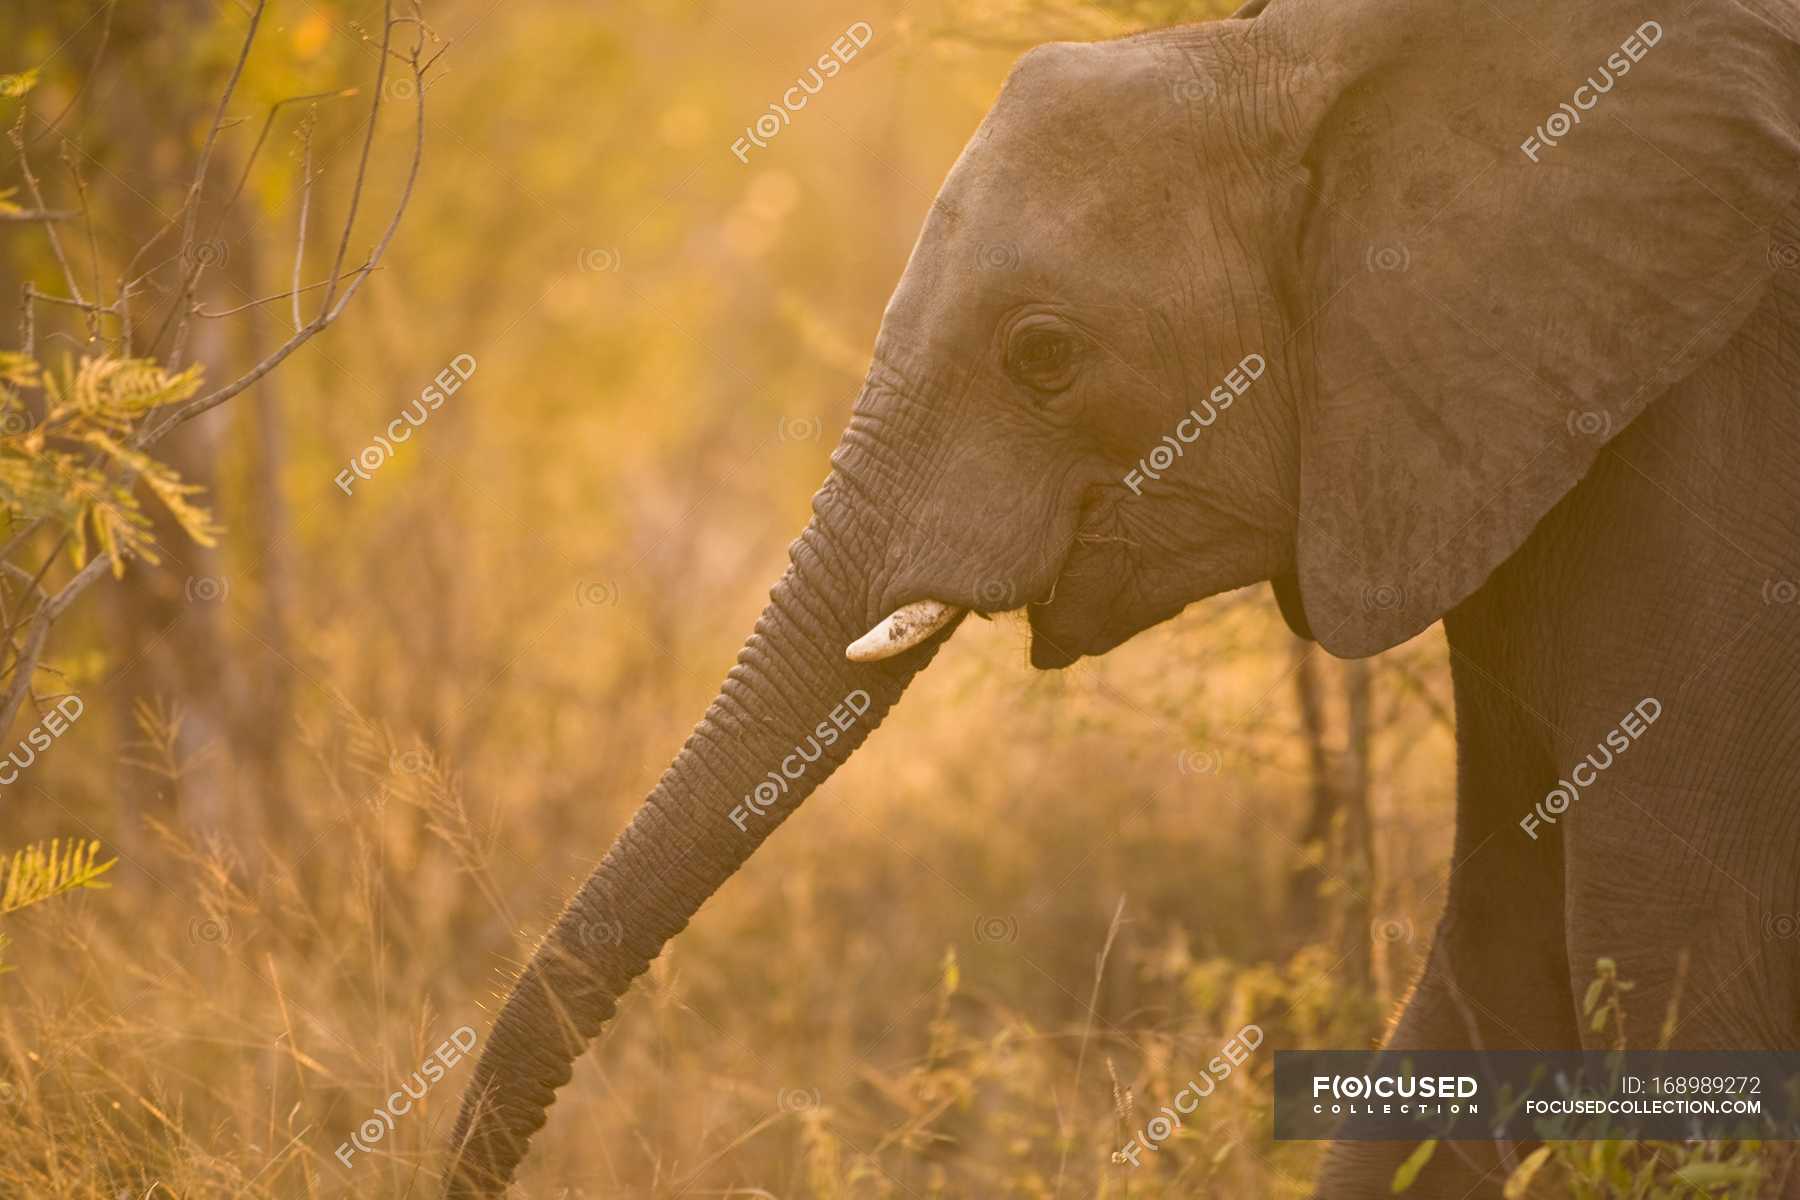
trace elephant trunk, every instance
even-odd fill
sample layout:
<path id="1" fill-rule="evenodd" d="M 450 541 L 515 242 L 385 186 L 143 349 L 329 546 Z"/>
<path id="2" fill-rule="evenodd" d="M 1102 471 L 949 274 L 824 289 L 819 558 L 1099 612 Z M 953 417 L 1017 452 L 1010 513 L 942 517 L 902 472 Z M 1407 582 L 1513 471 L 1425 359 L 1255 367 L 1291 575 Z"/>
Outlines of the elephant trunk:
<path id="1" fill-rule="evenodd" d="M 869 578 L 888 540 L 869 516 L 849 513 L 842 479 L 834 474 L 814 499 L 814 518 L 790 550 L 790 566 L 709 708 L 657 785 L 535 950 L 502 1007 L 475 1067 L 456 1125 L 446 1195 L 457 1200 L 501 1195 L 576 1059 L 614 1011 L 618 998 L 672 937 L 811 791 L 825 781 L 877 725 L 914 674 L 930 660 L 941 638 L 877 663 L 847 661 L 844 648 L 882 614 L 869 612 Z"/>

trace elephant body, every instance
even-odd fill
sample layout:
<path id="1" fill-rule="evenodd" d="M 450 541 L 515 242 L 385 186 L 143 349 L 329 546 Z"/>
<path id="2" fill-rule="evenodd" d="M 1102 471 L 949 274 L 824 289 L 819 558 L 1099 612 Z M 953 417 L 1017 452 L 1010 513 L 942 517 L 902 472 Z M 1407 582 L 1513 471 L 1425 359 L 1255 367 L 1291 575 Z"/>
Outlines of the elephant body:
<path id="1" fill-rule="evenodd" d="M 1483 587 L 1444 618 L 1451 656 L 1458 744 L 1457 824 L 1446 904 L 1424 972 L 1387 1044 L 1397 1048 L 1608 1049 L 1612 1031 L 1595 1032 L 1581 1014 L 1582 995 L 1603 956 L 1630 982 L 1630 1044 L 1652 1048 L 1673 1008 L 1672 1049 L 1800 1048 L 1800 870 L 1800 608 L 1791 592 L 1800 524 L 1800 340 L 1800 272 L 1788 272 L 1727 347 L 1649 407 Z M 1659 699 L 1663 713 L 1533 840 L 1520 822 L 1583 761 L 1608 761 L 1596 747 L 1645 696 Z M 1344 1143 L 1334 1147 L 1318 1185 L 1321 1200 L 1381 1198 L 1409 1146 Z M 1413 1189 L 1420 1196 L 1497 1196 L 1505 1174 L 1488 1143 L 1436 1155 Z M 1777 236 L 1800 237 L 1800 209 L 1794 209 Z M 1789 1196 L 1795 1182 L 1778 1174 L 1767 1194 Z"/>
<path id="2" fill-rule="evenodd" d="M 1037 668 L 1100 654 L 1207 596 L 1268 579 L 1292 627 L 1341 657 L 1375 654 L 1443 620 L 1451 652 L 1458 737 L 1457 832 L 1444 917 L 1390 1044 L 1404 1048 L 1572 1048 L 1597 1044 L 1581 999 L 1601 957 L 1632 982 L 1633 1045 L 1800 1049 L 1795 928 L 1800 917 L 1800 552 L 1800 13 L 1793 0 L 1701 0 L 1660 17 L 1624 1 L 1273 0 L 1238 19 L 1026 54 L 946 180 L 884 316 L 870 371 L 784 576 L 716 698 L 645 803 L 536 949 L 486 1039 L 454 1136 L 449 1196 L 500 1195 L 574 1062 L 663 944 L 870 733 L 967 612 L 1027 608 Z M 1411 1193 L 1432 1200 L 1499 1196 L 1507 1164 L 1485 1143 L 1435 1155 Z M 1323 1200 L 1386 1196 L 1404 1146 L 1335 1145 L 1318 1184 Z M 829 719 L 840 735 L 790 771 L 797 748 Z M 780 802 L 745 806 L 772 779 Z"/>

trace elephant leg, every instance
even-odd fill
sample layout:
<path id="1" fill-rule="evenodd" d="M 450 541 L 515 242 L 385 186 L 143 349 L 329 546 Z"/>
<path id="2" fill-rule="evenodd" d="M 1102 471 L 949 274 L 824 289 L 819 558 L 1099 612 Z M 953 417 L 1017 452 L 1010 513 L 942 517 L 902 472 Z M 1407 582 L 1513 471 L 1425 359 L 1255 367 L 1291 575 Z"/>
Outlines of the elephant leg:
<path id="1" fill-rule="evenodd" d="M 1439 925 L 1428 962 L 1386 1044 L 1394 1049 L 1548 1049 L 1579 1045 L 1561 953 L 1546 953 L 1543 936 L 1560 937 L 1560 915 L 1535 907 L 1498 922 L 1499 913 L 1474 915 L 1474 908 L 1459 912 L 1453 904 Z M 1510 1166 L 1497 1143 L 1481 1141 L 1442 1143 L 1407 1195 L 1425 1200 L 1498 1200 Z M 1413 1143 L 1341 1142 L 1333 1144 L 1318 1179 L 1317 1200 L 1368 1200 L 1391 1197 L 1394 1172 L 1415 1148 Z M 1502 980 L 1492 969 L 1509 961 L 1522 968 L 1511 980 Z"/>
<path id="2" fill-rule="evenodd" d="M 1567 1049 L 1581 1046 L 1566 954 L 1562 854 L 1557 843 L 1524 837 L 1517 818 L 1555 779 L 1541 726 L 1500 683 L 1486 645 L 1479 597 L 1445 622 L 1452 644 L 1458 727 L 1458 816 L 1448 895 L 1424 969 L 1385 1045 L 1398 1049 Z M 1423 1200 L 1498 1200 L 1509 1169 L 1505 1148 L 1493 1142 L 1442 1143 L 1406 1196 Z M 1359 1200 L 1391 1197 L 1394 1172 L 1415 1147 L 1413 1143 L 1334 1143 L 1320 1173 L 1316 1194 L 1319 1200 Z"/>
<path id="3" fill-rule="evenodd" d="M 1596 959 L 1609 958 L 1631 989 L 1622 995 L 1623 1030 L 1611 1020 L 1598 1032 L 1585 1022 L 1581 1032 L 1590 1049 L 1606 1049 L 1621 1032 L 1628 1047 L 1643 1049 L 1727 1050 L 1800 1047 L 1796 1026 L 1796 923 L 1791 870 L 1770 871 L 1769 864 L 1792 862 L 1796 849 L 1779 835 L 1792 824 L 1749 813 L 1741 824 L 1694 822 L 1691 795 L 1682 806 L 1646 787 L 1627 786 L 1596 793 L 1588 810 L 1572 812 L 1570 851 L 1583 866 L 1569 873 L 1567 937 L 1572 986 L 1580 992 L 1596 974 Z M 1760 1195 L 1771 1200 L 1800 1200 L 1800 1166 L 1794 1145 L 1769 1141 L 1759 1155 L 1764 1177 Z M 1721 808 L 1735 799 L 1714 796 L 1708 803 Z"/>
<path id="4" fill-rule="evenodd" d="M 1588 810 L 1571 813 L 1570 852 L 1581 866 L 1569 873 L 1567 935 L 1572 987 L 1584 989 L 1601 957 L 1615 962 L 1619 978 L 1633 985 L 1624 999 L 1627 1045 L 1653 1049 L 1665 1035 L 1671 1048 L 1701 1050 L 1800 1046 L 1798 1021 L 1795 887 L 1790 864 L 1800 850 L 1786 834 L 1794 822 L 1775 815 L 1792 801 L 1764 808 L 1753 800 L 1729 820 L 1717 815 L 1743 803 L 1743 796 L 1660 796 L 1653 788 L 1625 784 L 1596 793 Z M 1582 1031 L 1591 1049 L 1609 1046 L 1616 1030 Z M 1713 819 L 1696 820 L 1696 806 Z"/>

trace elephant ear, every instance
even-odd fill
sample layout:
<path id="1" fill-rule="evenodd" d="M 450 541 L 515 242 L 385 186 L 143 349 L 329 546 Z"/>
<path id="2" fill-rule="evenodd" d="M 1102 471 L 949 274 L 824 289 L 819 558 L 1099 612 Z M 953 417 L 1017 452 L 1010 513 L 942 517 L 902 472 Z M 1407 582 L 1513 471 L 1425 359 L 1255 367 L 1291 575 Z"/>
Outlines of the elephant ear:
<path id="1" fill-rule="evenodd" d="M 1306 622 L 1330 652 L 1351 657 L 1377 652 L 1418 633 L 1480 586 L 1646 405 L 1717 352 L 1763 299 L 1786 248 L 1770 235 L 1800 185 L 1800 22 L 1789 5 L 1711 0 L 1654 11 L 1620 4 L 1276 0 L 1254 23 L 1300 81 L 1283 133 L 1303 148 L 1294 320 L 1308 327 L 1316 393 L 1303 415 L 1297 563 Z"/>

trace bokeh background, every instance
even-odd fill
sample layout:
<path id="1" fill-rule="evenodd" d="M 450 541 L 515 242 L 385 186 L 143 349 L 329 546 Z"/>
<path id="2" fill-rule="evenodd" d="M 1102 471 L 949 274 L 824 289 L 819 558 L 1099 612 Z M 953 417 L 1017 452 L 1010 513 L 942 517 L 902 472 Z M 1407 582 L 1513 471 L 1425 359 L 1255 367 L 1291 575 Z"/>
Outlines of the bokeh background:
<path id="1" fill-rule="evenodd" d="M 454 1028 L 485 1028 L 508 976 L 647 791 L 706 705 L 779 575 L 861 378 L 882 310 L 938 184 L 1025 48 L 1223 15 L 1208 3 L 431 2 L 423 166 L 395 243 L 342 319 L 255 386 L 158 446 L 224 528 L 209 548 L 157 515 L 160 558 L 99 582 L 61 619 L 6 748 L 71 692 L 84 715 L 0 795 L 0 852 L 58 838 L 96 839 L 116 862 L 104 882 L 0 918 L 0 1195 L 37 1196 L 432 1196 L 466 1062 L 347 1170 L 333 1152 Z M 559 1100 L 521 1176 L 521 1196 L 1029 1197 L 1303 1196 L 1320 1147 L 1270 1142 L 1266 1085 L 1276 1047 L 1360 1047 L 1378 1038 L 1425 950 L 1445 881 L 1454 789 L 1448 675 L 1438 630 L 1367 663 L 1339 664 L 1291 637 L 1263 587 L 1210 600 L 1104 658 L 1055 675 L 1030 671 L 1022 620 L 968 621 L 879 733 L 715 899 L 634 990 Z M 101 296 L 182 201 L 255 6 L 249 2 L 39 0 L 0 9 L 0 76 L 37 70 L 29 91 L 0 99 L 52 206 L 86 214 L 57 224 L 76 277 Z M 323 278 L 355 173 L 383 26 L 380 3 L 280 0 L 269 4 L 213 154 L 202 303 L 189 354 L 212 379 L 231 379 L 286 337 L 302 194 L 311 222 L 302 277 Z M 396 75 L 379 119 L 351 261 L 359 261 L 404 185 L 412 138 L 407 82 Z M 22 286 L 60 293 L 65 278 L 41 222 L 0 222 L 0 346 L 17 349 Z M 1264 1046 L 1135 1168 L 1113 1157 L 1248 1023 Z M 868 46 L 744 163 L 730 145 L 855 21 L 873 30 Z M 333 480 L 454 358 L 475 373 L 348 496 Z M 38 359 L 161 352 L 148 319 L 129 345 L 76 309 L 35 306 Z M 254 159 L 255 135 L 278 100 L 352 88 L 357 92 L 281 107 Z M 15 144 L 0 145 L 0 194 L 23 183 Z M 9 625 L 24 595 L 7 577 Z"/>

